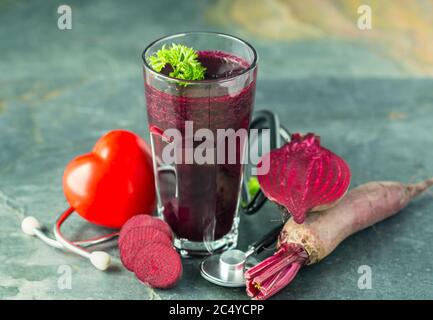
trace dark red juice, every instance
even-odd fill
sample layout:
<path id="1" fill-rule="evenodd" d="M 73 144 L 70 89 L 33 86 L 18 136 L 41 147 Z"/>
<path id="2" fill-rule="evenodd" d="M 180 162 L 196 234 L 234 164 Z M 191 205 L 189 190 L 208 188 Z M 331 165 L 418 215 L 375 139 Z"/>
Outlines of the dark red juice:
<path id="1" fill-rule="evenodd" d="M 216 80 L 197 86 L 190 84 L 182 87 L 175 83 L 170 90 L 160 90 L 145 81 L 146 98 L 149 127 L 161 131 L 176 127 L 182 134 L 185 147 L 185 121 L 193 121 L 194 133 L 202 127 L 213 131 L 216 140 L 216 129 L 248 129 L 252 114 L 255 88 L 255 76 L 243 74 L 249 65 L 244 61 L 234 56 L 218 51 L 201 51 L 198 58 L 206 68 L 206 80 Z M 238 202 L 242 172 L 239 156 L 234 164 L 195 164 L 174 164 L 170 166 L 161 166 L 158 172 L 159 205 L 164 217 L 178 237 L 193 241 L 213 241 L 221 238 L 231 230 L 238 207 Z M 169 143 L 155 133 L 152 137 L 155 154 L 162 155 L 162 149 Z M 236 154 L 241 154 L 241 145 L 236 143 Z M 219 84 L 215 82 L 226 79 Z M 193 142 L 195 146 L 201 142 Z"/>

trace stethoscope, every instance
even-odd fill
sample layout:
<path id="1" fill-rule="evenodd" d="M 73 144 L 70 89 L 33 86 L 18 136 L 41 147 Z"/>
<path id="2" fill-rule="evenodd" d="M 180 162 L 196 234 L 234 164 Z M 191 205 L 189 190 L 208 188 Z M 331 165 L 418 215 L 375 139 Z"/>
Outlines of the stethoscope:
<path id="1" fill-rule="evenodd" d="M 68 209 L 62 213 L 55 223 L 53 230 L 53 236 L 48 235 L 47 228 L 43 227 L 37 219 L 32 216 L 28 216 L 22 220 L 21 227 L 23 232 L 28 235 L 37 237 L 49 246 L 74 253 L 89 260 L 94 267 L 100 270 L 107 270 L 111 264 L 111 256 L 104 251 L 91 251 L 87 249 L 114 239 L 119 235 L 119 232 L 113 232 L 102 236 L 84 240 L 76 241 L 69 240 L 62 234 L 61 229 L 62 225 L 74 211 L 73 207 Z M 258 253 L 268 245 L 275 241 L 282 226 L 283 225 L 279 225 L 260 240 L 250 245 L 248 251 L 244 253 L 240 250 L 229 250 L 220 255 L 213 255 L 202 261 L 201 266 L 201 274 L 208 280 L 219 285 L 234 286 L 240 286 L 247 260 L 254 254 Z M 290 134 L 284 127 L 280 126 L 278 116 L 270 111 L 262 110 L 257 112 L 250 126 L 250 129 L 270 129 L 270 148 L 273 149 L 280 146 L 282 137 L 287 142 L 290 138 Z M 247 204 L 241 208 L 246 214 L 250 215 L 255 213 L 266 203 L 266 198 L 263 193 L 259 190 L 251 200 L 245 178 L 242 187 L 242 197 Z"/>
<path id="2" fill-rule="evenodd" d="M 228 250 L 220 254 L 215 254 L 208 257 L 203 260 L 200 265 L 200 272 L 203 278 L 214 284 L 227 287 L 240 287 L 245 286 L 244 272 L 249 268 L 259 262 L 252 256 L 258 254 L 276 241 L 281 230 L 284 224 L 281 222 L 260 239 L 248 246 L 247 252 L 237 249 Z M 274 149 L 281 146 L 281 138 L 286 142 L 290 141 L 290 134 L 287 129 L 281 126 L 277 115 L 270 111 L 266 110 L 255 112 L 255 116 L 250 126 L 250 129 L 270 129 L 270 149 Z M 242 190 L 242 198 L 246 205 L 242 206 L 242 210 L 245 214 L 250 215 L 254 214 L 263 206 L 267 199 L 260 189 L 251 199 L 248 189 L 247 183 L 248 179 L 243 179 Z M 254 144 L 254 141 L 249 142 Z"/>
<path id="3" fill-rule="evenodd" d="M 90 261 L 94 267 L 100 270 L 106 270 L 111 264 L 111 256 L 104 251 L 93 251 L 91 252 L 85 249 L 111 240 L 117 237 L 119 233 L 115 232 L 99 237 L 78 241 L 71 241 L 65 238 L 61 231 L 61 226 L 74 211 L 72 207 L 63 212 L 56 222 L 53 229 L 54 238 L 49 236 L 46 230 L 35 217 L 29 216 L 23 219 L 21 226 L 23 232 L 28 235 L 37 237 L 49 246 L 71 252 L 90 260 Z"/>

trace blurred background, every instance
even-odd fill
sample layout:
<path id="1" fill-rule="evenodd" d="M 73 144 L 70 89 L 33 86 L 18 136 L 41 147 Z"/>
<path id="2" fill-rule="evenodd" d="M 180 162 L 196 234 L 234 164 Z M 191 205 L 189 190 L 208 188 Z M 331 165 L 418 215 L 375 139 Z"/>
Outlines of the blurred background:
<path id="1" fill-rule="evenodd" d="M 23 215 L 32 215 L 49 224 L 66 205 L 61 187 L 61 178 L 65 165 L 74 157 L 91 149 L 95 141 L 108 130 L 122 128 L 136 131 L 148 140 L 140 53 L 152 40 L 171 33 L 194 30 L 217 31 L 232 34 L 247 40 L 257 49 L 260 59 L 255 109 L 271 109 L 279 114 L 282 122 L 292 131 L 313 131 L 322 136 L 323 144 L 345 158 L 353 170 L 352 186 L 371 180 L 391 179 L 408 182 L 433 175 L 433 80 L 433 0 L 203 0 L 113 1 L 103 0 L 81 1 L 46 1 L 0 0 L 0 229 L 0 298 L 115 298 L 136 299 L 159 298 L 209 298 L 246 299 L 243 290 L 215 287 L 199 277 L 196 259 L 185 262 L 185 275 L 178 287 L 169 291 L 155 292 L 139 284 L 132 275 L 122 270 L 109 274 L 96 271 L 87 262 L 51 249 L 22 235 L 19 225 Z M 274 298 L 281 299 L 376 299 L 433 298 L 432 206 L 430 197 L 411 206 L 406 213 L 359 234 L 346 242 L 323 263 L 303 270 L 293 284 Z M 265 231 L 259 227 L 279 215 L 273 206 L 269 205 L 256 217 L 242 217 L 240 247 L 244 248 Z M 60 290 L 56 286 L 60 264 L 72 265 L 74 277 L 72 290 Z M 358 266 L 371 265 L 374 273 L 373 290 L 361 290 L 357 288 Z M 72 8 L 72 30 L 59 30 L 57 8 L 65 4 Z M 73 237 L 79 237 L 97 230 L 76 218 L 68 233 Z M 362 29 L 363 13 L 359 8 L 366 5 L 371 9 L 371 28 Z"/>

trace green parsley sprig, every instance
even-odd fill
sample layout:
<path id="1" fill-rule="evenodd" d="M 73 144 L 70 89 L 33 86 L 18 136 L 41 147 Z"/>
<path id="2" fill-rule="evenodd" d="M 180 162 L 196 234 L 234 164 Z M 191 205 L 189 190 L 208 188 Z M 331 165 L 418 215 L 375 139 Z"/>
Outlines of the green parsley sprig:
<path id="1" fill-rule="evenodd" d="M 198 59 L 198 54 L 195 50 L 184 45 L 176 44 L 171 44 L 171 46 L 167 47 L 163 44 L 162 48 L 148 58 L 148 62 L 154 71 L 161 72 L 168 64 L 172 70 L 169 74 L 170 77 L 178 79 L 189 80 L 204 80 L 206 68 L 202 66 L 201 62 Z"/>

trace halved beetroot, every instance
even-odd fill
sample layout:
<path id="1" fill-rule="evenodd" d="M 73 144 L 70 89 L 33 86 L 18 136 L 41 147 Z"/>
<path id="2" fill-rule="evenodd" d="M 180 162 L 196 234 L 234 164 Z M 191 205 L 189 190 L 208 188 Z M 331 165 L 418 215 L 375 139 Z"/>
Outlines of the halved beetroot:
<path id="1" fill-rule="evenodd" d="M 172 246 L 172 239 L 163 232 L 158 229 L 152 227 L 144 226 L 139 227 L 135 227 L 130 230 L 124 236 L 121 243 L 119 242 L 120 257 L 123 264 L 128 270 L 133 271 L 133 267 L 137 252 L 145 245 L 151 242 L 158 242 L 170 247 Z"/>
<path id="2" fill-rule="evenodd" d="M 349 187 L 351 175 L 349 166 L 343 159 L 327 149 L 321 146 L 319 137 L 312 133 L 306 135 L 296 134 L 291 135 L 291 141 L 280 148 L 273 150 L 262 157 L 259 167 L 268 168 L 268 172 L 257 177 L 263 192 L 267 198 L 278 204 L 284 213 L 290 213 L 296 223 L 303 223 L 308 212 L 325 210 L 336 204 L 345 194 Z"/>
<path id="3" fill-rule="evenodd" d="M 125 236 L 131 229 L 138 227 L 146 226 L 155 228 L 166 234 L 173 241 L 173 234 L 168 224 L 162 220 L 158 218 L 147 215 L 141 214 L 143 215 L 137 215 L 128 220 L 123 226 L 120 232 L 118 241 L 119 245 L 122 243 Z"/>
<path id="4" fill-rule="evenodd" d="M 136 255 L 134 266 L 134 272 L 138 279 L 144 283 L 154 288 L 161 288 L 163 289 L 173 287 L 178 282 L 182 275 L 182 265 L 180 256 L 172 247 L 162 243 L 152 242 L 154 243 L 148 243 L 141 248 Z"/>

